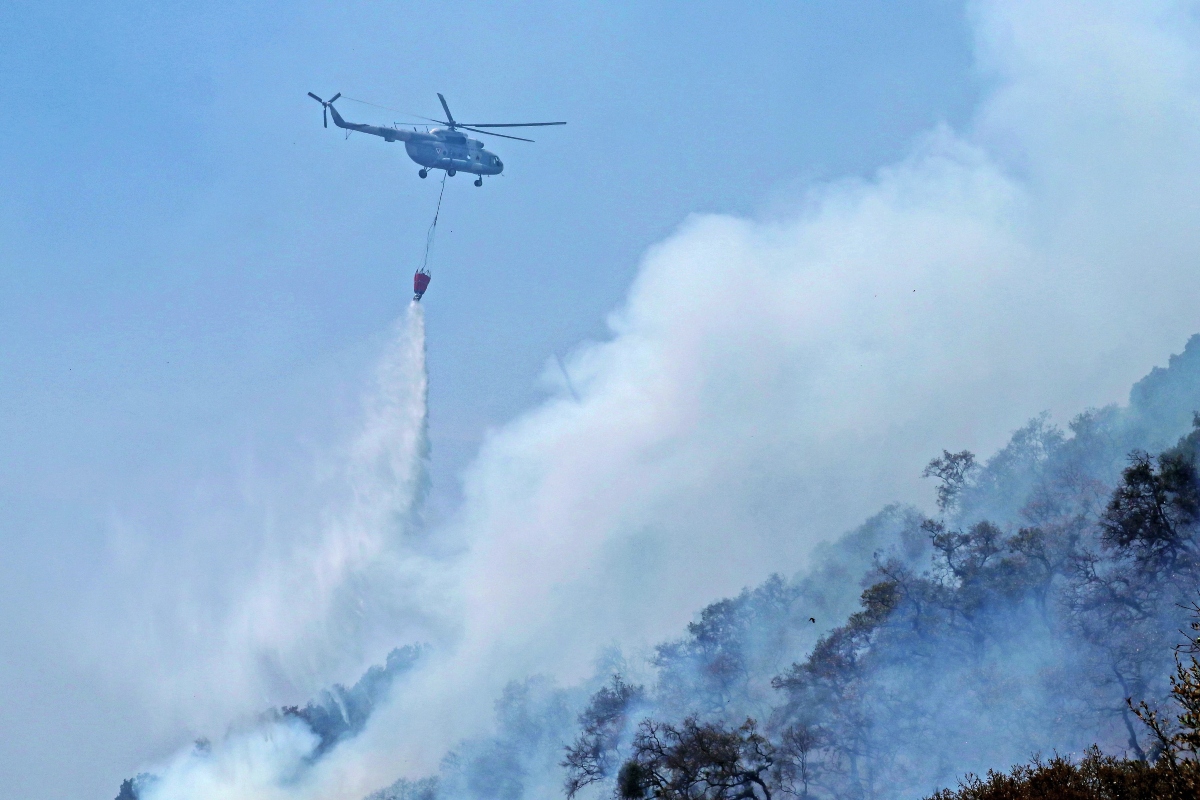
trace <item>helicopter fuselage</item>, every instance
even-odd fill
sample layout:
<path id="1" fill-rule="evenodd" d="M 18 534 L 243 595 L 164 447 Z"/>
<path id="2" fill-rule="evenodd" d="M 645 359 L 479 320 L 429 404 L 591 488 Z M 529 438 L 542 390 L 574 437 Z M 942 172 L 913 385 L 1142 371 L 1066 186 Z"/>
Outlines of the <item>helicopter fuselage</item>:
<path id="1" fill-rule="evenodd" d="M 408 130 L 395 126 L 390 127 L 346 122 L 331 102 L 327 107 L 337 127 L 378 136 L 389 142 L 404 141 L 406 153 L 412 160 L 426 169 L 441 169 L 453 174 L 460 171 L 481 176 L 499 175 L 505 167 L 499 157 L 487 150 L 481 141 L 468 136 L 454 127 L 440 127 L 426 131 Z"/>
<path id="2" fill-rule="evenodd" d="M 406 131 L 405 151 L 413 161 L 426 168 L 465 172 L 483 176 L 499 175 L 503 170 L 503 162 L 493 153 L 487 150 L 481 141 L 467 136 L 456 130 L 445 128 L 438 128 L 425 133 L 414 131 Z"/>

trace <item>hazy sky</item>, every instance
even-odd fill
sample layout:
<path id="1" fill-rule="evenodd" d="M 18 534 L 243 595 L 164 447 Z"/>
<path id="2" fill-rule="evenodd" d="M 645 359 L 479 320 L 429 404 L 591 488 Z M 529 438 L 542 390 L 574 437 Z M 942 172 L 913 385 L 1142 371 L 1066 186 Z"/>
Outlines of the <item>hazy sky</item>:
<path id="1" fill-rule="evenodd" d="M 813 511 L 824 526 L 846 525 L 914 486 L 921 455 L 956 446 L 993 446 L 1027 414 L 1107 402 L 1192 333 L 1186 292 L 1141 292 L 1133 278 L 1187 275 L 1197 243 L 1168 233 L 1195 221 L 1184 178 L 1192 174 L 1194 41 L 1189 3 L 1148 3 L 1126 18 L 1115 4 L 1089 17 L 1083 4 L 970 5 L 930 2 L 306 5 L 6 4 L 0 12 L 0 68 L 9 101 L 0 136 L 0 683 L 8 733 L 0 744 L 0 772 L 22 797 L 108 796 L 123 777 L 227 718 L 349 674 L 311 653 L 282 659 L 286 674 L 221 690 L 219 671 L 187 698 L 188 670 L 138 659 L 197 602 L 208 621 L 176 633 L 180 660 L 210 651 L 253 661 L 235 631 L 207 640 L 243 597 L 227 577 L 287 546 L 292 525 L 330 513 L 305 487 L 336 467 L 339 442 L 352 438 L 377 357 L 406 301 L 438 190 L 393 143 L 320 127 L 320 109 L 305 93 L 354 97 L 434 116 L 441 90 L 459 118 L 568 119 L 530 144 L 496 140 L 507 173 L 476 190 L 463 175 L 450 180 L 426 303 L 435 527 L 474 547 L 457 577 L 493 589 L 494 567 L 580 523 L 586 566 L 563 607 L 605 574 L 631 575 L 625 549 L 654 545 L 695 556 L 663 580 L 663 593 L 717 563 L 638 634 L 657 635 L 693 604 L 751 580 L 781 551 L 797 566 L 812 537 L 782 546 L 777 535 L 821 496 L 850 497 L 850 478 L 867 482 L 863 505 Z M 465 597 L 462 640 L 490 655 L 490 632 L 544 597 L 536 577 L 526 597 L 472 614 L 495 598 Z M 732 566 L 715 537 L 686 538 L 724 523 L 764 532 Z M 554 355 L 566 357 L 586 402 L 578 415 L 560 404 Z M 622 626 L 619 614 L 586 634 L 571 663 Z M 346 118 L 387 124 L 392 113 L 339 100 Z M 562 476 L 563 487 L 516 498 L 527 476 Z M 475 465 L 464 506 L 458 484 L 488 430 L 499 430 Z M 815 468 L 844 445 L 856 453 L 828 476 Z M 726 505 L 699 503 L 716 485 L 736 496 Z M 546 552 L 556 570 L 576 554 L 568 548 Z M 910 287 L 929 306 L 898 306 Z M 641 471 L 649 447 L 662 474 Z M 898 455 L 871 460 L 872 441 Z M 876 311 L 866 298 L 892 291 Z"/>
<path id="2" fill-rule="evenodd" d="M 642 252 L 694 211 L 750 212 L 816 178 L 866 173 L 905 152 L 915 134 L 940 120 L 963 120 L 973 97 L 967 35 L 958 3 L 917 3 L 645 4 L 447 4 L 112 5 L 5 4 L 0 57 L 14 112 L 3 124 L 3 366 L 6 452 L 16 455 L 23 495 L 41 485 L 40 471 L 120 494 L 165 471 L 204 472 L 281 407 L 292 408 L 386 324 L 403 303 L 436 199 L 434 181 L 421 181 L 399 146 L 319 127 L 320 109 L 305 93 L 346 95 L 433 116 L 441 90 L 461 117 L 567 119 L 567 128 L 538 132 L 536 145 L 494 139 L 508 172 L 479 191 L 465 180 L 451 181 L 435 258 L 430 310 L 435 445 L 440 491 L 447 491 L 484 428 L 508 418 L 538 395 L 534 379 L 550 355 L 603 332 L 602 320 L 624 293 Z M 397 115 L 342 101 L 346 118 L 387 123 Z"/>

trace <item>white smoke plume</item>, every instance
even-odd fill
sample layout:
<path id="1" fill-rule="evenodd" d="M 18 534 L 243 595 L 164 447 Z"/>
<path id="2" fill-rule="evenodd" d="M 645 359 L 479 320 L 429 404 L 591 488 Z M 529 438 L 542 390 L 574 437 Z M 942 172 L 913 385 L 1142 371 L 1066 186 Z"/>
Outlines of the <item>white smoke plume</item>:
<path id="1" fill-rule="evenodd" d="M 990 452 L 1014 429 L 1045 408 L 1060 419 L 1085 407 L 1120 400 L 1130 384 L 1197 330 L 1195 264 L 1200 262 L 1200 162 L 1200 48 L 1191 3 L 973 3 L 980 66 L 994 87 L 969 130 L 930 130 L 907 159 L 870 179 L 814 187 L 791 213 L 766 222 L 698 215 L 647 256 L 625 306 L 612 316 L 610 340 L 581 346 L 566 362 L 580 398 L 556 396 L 491 435 L 465 479 L 465 503 L 452 523 L 428 536 L 467 548 L 453 562 L 393 559 L 394 521 L 420 486 L 419 472 L 403 467 L 422 452 L 422 424 L 403 402 L 380 405 L 378 442 L 409 442 L 393 450 L 366 436 L 358 453 L 366 473 L 348 523 L 328 525 L 313 558 L 316 599 L 292 612 L 289 583 L 266 584 L 256 603 L 280 620 L 278 647 L 298 658 L 314 619 L 361 636 L 353 603 L 374 602 L 380 581 L 347 581 L 385 561 L 413 605 L 395 631 L 422 631 L 433 588 L 444 587 L 458 637 L 441 645 L 361 734 L 307 769 L 303 736 L 250 774 L 229 765 L 257 762 L 236 736 L 227 756 L 180 757 L 150 797 L 293 797 L 354 800 L 398 778 L 431 773 L 449 747 L 489 726 L 491 704 L 506 681 L 539 672 L 570 682 L 586 675 L 600 648 L 614 642 L 633 650 L 675 633 L 704 602 L 803 564 L 810 549 L 894 500 L 923 500 L 920 467 L 944 446 Z M 275 743 L 295 733 L 275 726 L 266 732 Z M 423 373 L 406 395 L 424 398 Z"/>

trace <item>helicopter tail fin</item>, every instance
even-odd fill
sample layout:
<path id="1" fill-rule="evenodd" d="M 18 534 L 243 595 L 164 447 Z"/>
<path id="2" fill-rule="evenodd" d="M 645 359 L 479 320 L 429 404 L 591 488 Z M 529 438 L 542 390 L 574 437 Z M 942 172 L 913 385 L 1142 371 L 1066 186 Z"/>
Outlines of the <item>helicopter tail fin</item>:
<path id="1" fill-rule="evenodd" d="M 333 119 L 334 123 L 337 127 L 346 128 L 347 125 L 333 104 L 333 100 L 331 100 L 327 107 Z M 340 93 L 333 99 L 336 100 Z"/>

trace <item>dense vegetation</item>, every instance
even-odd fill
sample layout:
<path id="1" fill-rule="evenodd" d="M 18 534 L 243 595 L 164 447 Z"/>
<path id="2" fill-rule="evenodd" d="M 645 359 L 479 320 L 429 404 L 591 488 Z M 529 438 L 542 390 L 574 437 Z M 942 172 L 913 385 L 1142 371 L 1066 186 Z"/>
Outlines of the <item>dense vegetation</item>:
<path id="1" fill-rule="evenodd" d="M 1126 703 L 1145 725 L 1154 738 L 1152 759 L 1106 756 L 1094 745 L 1078 763 L 1057 755 L 1046 762 L 1036 756 L 1030 764 L 1016 766 L 1008 773 L 990 771 L 985 779 L 969 774 L 955 791 L 945 790 L 934 795 L 932 800 L 1103 800 L 1181 800 L 1200 797 L 1200 663 L 1195 656 L 1200 650 L 1200 621 L 1192 620 L 1192 633 L 1181 650 L 1191 656 L 1186 666 L 1177 656 L 1175 673 L 1171 678 L 1171 692 L 1178 714 L 1173 723 L 1143 700 L 1136 704 L 1130 699 Z M 1193 610 L 1200 619 L 1200 606 L 1193 606 Z"/>
<path id="2" fill-rule="evenodd" d="M 1196 375 L 1181 359 L 1134 387 L 1132 408 L 1091 411 L 1073 420 L 1069 435 L 1035 419 L 983 466 L 969 452 L 943 453 L 924 473 L 938 482 L 936 518 L 891 508 L 838 545 L 817 571 L 790 583 L 779 579 L 703 610 L 684 639 L 658 647 L 652 689 L 625 692 L 644 701 L 619 719 L 595 701 L 580 716 L 581 731 L 564 760 L 568 795 L 603 781 L 622 797 L 765 798 L 780 794 L 809 798 L 919 797 L 972 771 L 988 773 L 987 780 L 970 778 L 953 797 L 1036 797 L 1196 796 L 1197 667 L 1171 663 L 1200 584 L 1200 485 L 1197 474 L 1200 426 L 1154 457 L 1141 448 L 1163 439 L 1164 421 L 1200 404 Z M 856 553 L 864 587 L 859 607 L 783 669 L 770 669 L 802 643 L 806 611 L 836 612 L 831 581 L 853 577 Z M 629 731 L 623 739 L 606 732 L 610 753 L 592 733 L 605 713 Z M 1064 754 L 998 775 L 992 767 L 1020 762 L 1039 752 Z M 1184 357 L 1198 355 L 1194 339 Z"/>
<path id="3" fill-rule="evenodd" d="M 1181 800 L 1200 797 L 1200 660 L 1200 621 L 1191 622 L 1193 633 L 1181 649 L 1191 656 L 1186 666 L 1177 656 L 1175 674 L 1171 678 L 1171 694 L 1178 713 L 1173 723 L 1143 701 L 1126 703 L 1153 737 L 1153 758 L 1113 757 L 1093 745 L 1078 762 L 1058 755 L 1044 761 L 1040 756 L 1005 773 L 992 771 L 984 778 L 968 774 L 956 791 L 938 791 L 930 800 Z M 773 794 L 802 798 L 816 797 L 815 772 L 808 758 L 821 740 L 810 728 L 789 728 L 783 732 L 777 745 L 760 735 L 752 719 L 735 729 L 688 718 L 680 727 L 643 719 L 632 742 L 631 755 L 618 771 L 616 793 L 620 800 L 641 800 L 648 797 L 664 800 L 771 800 Z M 580 751 L 573 747 L 565 764 L 570 770 L 568 795 L 580 789 Z M 1199 620 L 1200 606 L 1192 606 Z"/>
<path id="4" fill-rule="evenodd" d="M 752 718 L 734 728 L 726 712 L 742 708 L 751 672 L 739 631 L 765 598 L 751 594 L 707 608 L 686 640 L 658 648 L 659 677 L 670 676 L 662 698 L 671 705 L 679 689 L 680 660 L 691 663 L 691 714 L 677 726 L 648 716 L 638 724 L 616 776 L 616 794 L 629 800 L 650 797 L 666 800 L 769 800 L 775 793 L 807 798 L 859 798 L 910 794 L 960 768 L 962 761 L 942 762 L 948 749 L 965 757 L 1021 747 L 1079 746 L 1079 732 L 1122 745 L 1128 757 L 1113 758 L 1094 748 L 1078 763 L 1058 757 L 984 780 L 971 779 L 957 792 L 939 798 L 1196 796 L 1200 666 L 1193 660 L 1169 677 L 1169 660 L 1183 605 L 1194 599 L 1200 583 L 1200 489 L 1196 468 L 1200 420 L 1196 430 L 1156 457 L 1135 451 L 1106 503 L 1092 511 L 1096 491 L 1090 480 L 1077 481 L 1075 493 L 1061 487 L 1028 513 L 1040 523 L 1008 533 L 986 519 L 962 526 L 950 522 L 961 501 L 986 478 L 969 453 L 943 453 L 926 472 L 942 481 L 937 498 L 943 517 L 916 522 L 929 544 L 930 566 L 920 573 L 902 555 L 878 553 L 858 612 L 820 638 L 807 657 L 782 671 L 770 682 L 781 698 L 766 714 L 763 734 Z M 624 722 L 612 700 L 641 698 L 642 691 L 616 681 L 599 692 L 580 718 L 583 730 L 565 758 L 568 795 L 610 776 L 622 741 L 612 733 Z M 1173 701 L 1181 706 L 1176 733 L 1152 704 L 1169 678 Z M 1017 441 L 1042 451 L 1062 446 L 1055 432 L 1035 424 Z M 786 587 L 776 582 L 765 593 L 786 597 Z"/>

